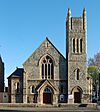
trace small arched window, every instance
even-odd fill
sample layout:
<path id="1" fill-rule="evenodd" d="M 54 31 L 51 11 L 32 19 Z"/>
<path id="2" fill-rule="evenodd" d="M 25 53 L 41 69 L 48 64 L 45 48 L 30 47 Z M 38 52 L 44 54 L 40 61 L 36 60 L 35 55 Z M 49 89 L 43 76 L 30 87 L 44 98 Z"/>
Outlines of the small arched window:
<path id="1" fill-rule="evenodd" d="M 80 70 L 78 69 L 76 69 L 76 80 L 79 80 Z"/>
<path id="2" fill-rule="evenodd" d="M 54 79 L 54 68 L 53 61 L 50 57 L 50 56 L 47 55 L 46 58 L 45 56 L 41 62 L 41 73 L 42 79 Z"/>
<path id="3" fill-rule="evenodd" d="M 80 39 L 80 51 L 82 54 L 82 45 L 83 47 L 82 43 L 82 39 Z"/>
<path id="4" fill-rule="evenodd" d="M 35 88 L 33 84 L 31 91 L 31 93 L 34 93 L 35 92 Z"/>
<path id="5" fill-rule="evenodd" d="M 18 81 L 16 84 L 16 92 L 19 93 L 20 91 L 20 85 Z"/>

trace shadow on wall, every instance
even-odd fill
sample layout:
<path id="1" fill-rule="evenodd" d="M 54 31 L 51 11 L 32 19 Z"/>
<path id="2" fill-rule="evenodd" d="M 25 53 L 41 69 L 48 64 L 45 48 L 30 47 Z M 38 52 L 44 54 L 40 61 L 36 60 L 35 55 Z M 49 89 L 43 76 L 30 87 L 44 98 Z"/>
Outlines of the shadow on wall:
<path id="1" fill-rule="evenodd" d="M 59 59 L 59 79 L 61 79 L 59 82 L 59 94 L 60 92 L 59 97 L 59 103 L 66 103 L 67 102 L 67 98 L 68 94 L 67 96 L 68 91 L 67 80 L 67 74 L 66 76 L 67 72 L 67 65 L 66 67 L 67 63 L 66 65 L 66 59 L 62 56 L 60 56 Z"/>

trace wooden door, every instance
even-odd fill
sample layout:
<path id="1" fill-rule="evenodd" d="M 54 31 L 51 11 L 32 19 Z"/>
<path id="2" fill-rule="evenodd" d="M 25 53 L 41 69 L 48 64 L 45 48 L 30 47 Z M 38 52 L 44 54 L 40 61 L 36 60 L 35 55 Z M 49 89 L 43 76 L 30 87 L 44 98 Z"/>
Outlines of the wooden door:
<path id="1" fill-rule="evenodd" d="M 51 104 L 52 102 L 52 94 L 50 93 L 43 93 L 43 103 L 47 104 Z"/>
<path id="2" fill-rule="evenodd" d="M 74 92 L 74 103 L 81 103 L 81 96 L 80 92 Z"/>

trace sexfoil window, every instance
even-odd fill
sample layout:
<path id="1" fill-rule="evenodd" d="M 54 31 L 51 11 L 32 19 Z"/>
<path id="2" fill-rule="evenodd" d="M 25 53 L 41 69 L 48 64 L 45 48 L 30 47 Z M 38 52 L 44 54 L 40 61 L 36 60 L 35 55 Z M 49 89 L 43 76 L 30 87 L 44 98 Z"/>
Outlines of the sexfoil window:
<path id="1" fill-rule="evenodd" d="M 48 56 L 44 57 L 41 63 L 41 68 L 42 66 L 41 70 L 41 73 L 42 79 L 53 79 L 54 77 L 54 69 L 53 60 L 47 55 Z"/>

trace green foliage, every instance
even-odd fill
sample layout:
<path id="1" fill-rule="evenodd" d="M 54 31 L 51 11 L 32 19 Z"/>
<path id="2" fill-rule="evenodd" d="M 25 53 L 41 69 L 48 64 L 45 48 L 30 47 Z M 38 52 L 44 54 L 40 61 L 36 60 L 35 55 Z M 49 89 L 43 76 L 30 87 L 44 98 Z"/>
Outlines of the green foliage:
<path id="1" fill-rule="evenodd" d="M 100 94 L 97 93 L 100 93 L 100 53 L 96 53 L 96 55 L 94 55 L 94 58 L 90 58 L 88 61 L 88 73 L 92 78 L 93 89 L 92 90 L 94 94 L 95 92 L 95 95 L 92 95 L 98 98 L 99 100 L 100 98 Z M 98 87 L 99 87 L 99 88 L 98 89 Z"/>
<path id="2" fill-rule="evenodd" d="M 99 80 L 100 66 L 100 53 L 96 53 L 94 56 L 94 58 L 89 58 L 88 63 L 88 73 L 93 79 L 93 81 L 98 80 Z"/>
<path id="3" fill-rule="evenodd" d="M 93 79 L 94 80 L 98 80 L 99 76 L 99 74 L 98 67 L 96 66 L 89 66 L 88 69 L 88 73 Z"/>

